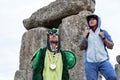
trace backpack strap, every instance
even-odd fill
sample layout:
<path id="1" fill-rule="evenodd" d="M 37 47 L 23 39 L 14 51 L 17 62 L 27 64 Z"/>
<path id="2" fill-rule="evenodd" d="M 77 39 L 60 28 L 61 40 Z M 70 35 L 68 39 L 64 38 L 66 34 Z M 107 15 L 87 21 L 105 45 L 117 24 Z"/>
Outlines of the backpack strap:
<path id="1" fill-rule="evenodd" d="M 86 37 L 87 39 L 90 33 L 88 33 Z"/>
<path id="2" fill-rule="evenodd" d="M 100 29 L 100 32 L 103 32 L 103 29 Z M 90 33 L 88 33 L 88 35 L 86 37 L 87 39 Z"/>
<path id="3" fill-rule="evenodd" d="M 103 32 L 103 29 L 100 29 L 100 32 Z"/>

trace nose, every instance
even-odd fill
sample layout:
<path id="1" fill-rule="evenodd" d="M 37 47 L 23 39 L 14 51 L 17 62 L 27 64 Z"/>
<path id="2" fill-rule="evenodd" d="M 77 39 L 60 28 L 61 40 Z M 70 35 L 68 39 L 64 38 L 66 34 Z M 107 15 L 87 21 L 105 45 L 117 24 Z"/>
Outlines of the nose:
<path id="1" fill-rule="evenodd" d="M 53 34 L 53 36 L 57 36 L 57 34 Z"/>

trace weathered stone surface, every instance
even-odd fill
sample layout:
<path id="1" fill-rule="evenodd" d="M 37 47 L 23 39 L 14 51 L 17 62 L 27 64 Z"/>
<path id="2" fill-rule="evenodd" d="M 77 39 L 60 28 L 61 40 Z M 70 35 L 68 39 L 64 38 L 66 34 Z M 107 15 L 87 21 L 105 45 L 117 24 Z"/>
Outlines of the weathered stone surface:
<path id="1" fill-rule="evenodd" d="M 35 51 L 40 47 L 43 48 L 41 47 L 45 47 L 47 42 L 46 41 L 47 37 L 46 33 L 47 35 L 47 29 L 45 28 L 39 27 L 41 28 L 37 28 L 29 30 L 29 31 L 24 33 L 22 40 L 21 48 L 20 53 L 20 62 L 19 71 L 17 71 L 15 76 L 14 80 L 32 80 L 32 73 L 31 68 L 30 59 Z"/>
<path id="2" fill-rule="evenodd" d="M 84 9 L 85 9 L 89 11 L 94 12 L 95 8 L 95 0 L 55 0 L 58 1 L 65 1 L 69 2 L 73 1 L 71 2 L 77 1 L 81 1 L 85 4 Z"/>
<path id="3" fill-rule="evenodd" d="M 120 55 L 118 55 L 117 57 L 116 55 L 116 60 L 118 63 L 119 65 L 120 63 Z"/>
<path id="4" fill-rule="evenodd" d="M 41 26 L 50 27 L 48 28 L 52 27 L 56 27 L 56 26 L 58 27 L 61 22 L 61 19 L 71 15 L 77 14 L 81 11 L 84 10 L 88 10 L 92 12 L 95 10 L 95 1 L 93 0 L 69 0 L 71 1 L 67 0 L 59 0 L 61 1 L 57 1 L 53 2 L 47 6 L 44 7 L 38 10 L 34 13 L 32 14 L 30 18 L 26 19 L 23 20 L 23 25 L 24 23 L 25 28 L 29 30 L 29 29 L 34 28 Z"/>
<path id="5" fill-rule="evenodd" d="M 62 22 L 63 23 L 59 26 L 60 30 L 61 34 L 60 32 L 62 43 L 62 45 L 61 45 L 63 49 L 72 51 L 76 55 L 77 63 L 76 61 L 76 66 L 72 69 L 70 71 L 70 80 L 85 80 L 83 65 L 83 52 L 81 52 L 78 46 L 79 42 L 79 39 L 82 32 L 85 28 L 87 26 L 85 17 L 87 17 L 85 16 L 89 14 L 92 12 L 86 11 L 81 11 L 78 15 L 74 15 L 63 19 Z"/>
<path id="6" fill-rule="evenodd" d="M 116 57 L 116 61 L 119 63 L 115 65 L 115 69 L 118 79 L 119 80 L 120 78 L 120 55 L 117 55 Z"/>
<path id="7" fill-rule="evenodd" d="M 120 80 L 120 64 L 116 64 L 115 66 L 115 70 L 117 75 L 118 80 Z"/>
<path id="8" fill-rule="evenodd" d="M 20 71 L 16 71 L 14 80 L 27 80 L 25 79 L 26 73 L 26 71 L 24 70 L 18 70 Z"/>
<path id="9" fill-rule="evenodd" d="M 30 58 L 33 53 L 40 47 L 45 47 L 47 35 L 46 37 L 47 31 L 47 29 L 45 28 L 40 27 L 42 28 L 37 28 L 29 30 L 28 32 L 24 33 L 22 40 L 22 43 L 20 53 L 21 53 L 20 56 L 20 62 L 21 66 L 20 64 L 20 69 L 23 70 L 29 69 L 28 65 L 29 67 L 29 64 Z"/>

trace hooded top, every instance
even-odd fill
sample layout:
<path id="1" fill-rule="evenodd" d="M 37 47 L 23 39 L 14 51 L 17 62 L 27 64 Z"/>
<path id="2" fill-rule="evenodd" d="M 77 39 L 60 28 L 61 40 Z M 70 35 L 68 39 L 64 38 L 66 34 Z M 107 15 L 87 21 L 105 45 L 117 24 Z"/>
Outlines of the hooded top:
<path id="1" fill-rule="evenodd" d="M 90 15 L 89 14 L 86 18 L 87 20 L 88 28 L 90 28 L 89 24 L 88 24 L 90 19 L 93 18 L 97 20 L 98 22 L 97 23 L 97 27 L 100 27 L 101 25 L 101 21 L 100 17 L 94 14 Z"/>
<path id="2" fill-rule="evenodd" d="M 85 56 L 85 61 L 92 62 L 101 62 L 109 59 L 108 53 L 106 49 L 106 46 L 103 41 L 99 35 L 100 30 L 101 32 L 100 26 L 101 28 L 101 21 L 100 17 L 94 14 L 93 14 L 91 15 L 90 15 L 86 17 L 89 31 L 89 35 L 86 41 Z M 94 33 L 93 31 L 92 31 L 88 23 L 90 19 L 91 18 L 95 18 L 96 19 L 98 24 L 97 23 L 97 28 Z M 103 30 L 102 30 L 104 33 L 105 38 L 106 38 L 113 43 L 113 42 L 110 35 L 109 35 L 107 31 Z"/>

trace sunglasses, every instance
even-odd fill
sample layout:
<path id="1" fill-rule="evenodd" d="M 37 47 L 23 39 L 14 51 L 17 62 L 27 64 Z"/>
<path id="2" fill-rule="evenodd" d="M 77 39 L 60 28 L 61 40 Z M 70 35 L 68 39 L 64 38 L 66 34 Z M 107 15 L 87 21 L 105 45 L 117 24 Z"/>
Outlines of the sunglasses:
<path id="1" fill-rule="evenodd" d="M 49 30 L 47 33 L 47 35 L 59 35 L 59 30 L 57 29 L 51 29 L 53 30 Z"/>

